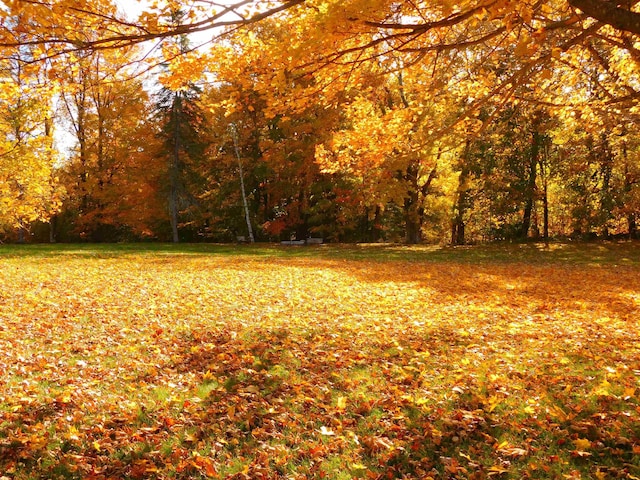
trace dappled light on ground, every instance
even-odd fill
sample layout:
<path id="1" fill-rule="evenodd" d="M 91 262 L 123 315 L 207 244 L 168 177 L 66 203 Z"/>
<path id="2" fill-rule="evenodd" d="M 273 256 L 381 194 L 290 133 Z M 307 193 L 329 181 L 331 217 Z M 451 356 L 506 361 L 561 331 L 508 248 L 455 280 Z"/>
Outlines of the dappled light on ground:
<path id="1" fill-rule="evenodd" d="M 640 406 L 640 343 L 638 338 L 640 267 L 619 262 L 524 261 L 515 253 L 493 262 L 476 253 L 473 261 L 456 262 L 455 251 L 437 251 L 429 261 L 399 260 L 395 253 L 364 259 L 353 248 L 349 255 L 318 250 L 316 256 L 281 253 L 232 255 L 217 253 L 175 255 L 146 250 L 88 255 L 85 248 L 80 254 L 8 256 L 0 261 L 0 467 L 11 478 L 101 478 L 560 478 L 634 478 L 640 475 Z M 577 250 L 571 256 L 590 257 Z"/>

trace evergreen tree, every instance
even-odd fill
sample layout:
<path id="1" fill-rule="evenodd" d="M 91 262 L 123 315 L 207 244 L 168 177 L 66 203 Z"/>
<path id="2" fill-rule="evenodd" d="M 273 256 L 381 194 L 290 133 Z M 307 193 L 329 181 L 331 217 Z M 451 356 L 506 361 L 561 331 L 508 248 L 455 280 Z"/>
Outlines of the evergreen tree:
<path id="1" fill-rule="evenodd" d="M 177 88 L 163 87 L 157 96 L 157 118 L 160 124 L 160 136 L 165 146 L 164 151 L 167 169 L 165 189 L 168 200 L 172 242 L 180 242 L 179 227 L 186 224 L 195 225 L 198 208 L 197 194 L 203 179 L 198 173 L 198 165 L 203 161 L 210 143 L 207 124 L 200 103 L 201 88 L 192 83 L 187 83 Z M 173 40 L 180 53 L 189 51 L 189 39 L 184 35 Z M 182 11 L 173 11 L 171 22 L 179 24 L 184 15 Z"/>

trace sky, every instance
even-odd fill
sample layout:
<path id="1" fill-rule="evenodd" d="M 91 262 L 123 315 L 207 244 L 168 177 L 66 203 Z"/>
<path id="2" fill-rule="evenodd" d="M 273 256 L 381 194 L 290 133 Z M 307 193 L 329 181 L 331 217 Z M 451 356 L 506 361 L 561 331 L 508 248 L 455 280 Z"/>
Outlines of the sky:
<path id="1" fill-rule="evenodd" d="M 128 20 L 135 21 L 143 10 L 148 7 L 153 3 L 151 0 L 113 0 L 118 7 L 119 10 L 127 16 Z M 207 44 L 209 40 L 211 40 L 213 34 L 209 31 L 204 31 L 189 36 L 192 44 L 196 46 Z M 222 5 L 225 3 L 229 3 L 233 4 L 233 2 L 219 2 L 218 6 Z"/>
<path id="2" fill-rule="evenodd" d="M 115 4 L 117 4 L 119 9 L 120 10 L 127 15 L 128 19 L 132 20 L 136 19 L 145 7 L 151 3 L 147 0 L 115 0 Z"/>
<path id="3" fill-rule="evenodd" d="M 120 12 L 126 15 L 128 20 L 135 21 L 143 10 L 152 4 L 152 0 L 113 0 Z M 56 143 L 61 152 L 69 152 L 75 143 L 75 138 L 66 126 L 60 125 L 55 132 Z M 194 46 L 205 44 L 211 39 L 212 32 L 203 32 L 190 37 Z M 146 53 L 154 49 L 157 44 L 157 42 L 147 42 L 141 46 Z M 150 91 L 154 90 L 155 80 L 149 76 L 149 81 L 144 83 Z M 0 0 L 0 6 L 2 6 L 2 1 Z"/>

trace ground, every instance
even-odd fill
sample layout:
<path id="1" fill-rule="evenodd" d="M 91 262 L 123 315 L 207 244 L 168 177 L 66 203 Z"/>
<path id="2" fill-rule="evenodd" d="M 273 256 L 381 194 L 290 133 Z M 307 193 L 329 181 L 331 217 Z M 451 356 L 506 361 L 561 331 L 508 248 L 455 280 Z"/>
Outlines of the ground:
<path id="1" fill-rule="evenodd" d="M 310 247 L 171 245 L 0 246 L 0 473 L 0 479 L 74 478 L 291 478 L 479 478 L 640 478 L 640 243 L 506 245 L 454 248 L 383 246 L 324 246 Z"/>

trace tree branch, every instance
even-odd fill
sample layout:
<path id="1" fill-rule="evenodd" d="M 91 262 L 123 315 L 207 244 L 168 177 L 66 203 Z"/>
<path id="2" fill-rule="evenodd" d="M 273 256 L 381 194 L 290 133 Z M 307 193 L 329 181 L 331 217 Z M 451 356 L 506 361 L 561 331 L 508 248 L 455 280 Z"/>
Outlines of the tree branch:
<path id="1" fill-rule="evenodd" d="M 474 8 L 464 12 L 455 13 L 443 19 L 437 21 L 413 24 L 405 23 L 396 23 L 378 22 L 364 21 L 365 25 L 377 28 L 393 30 L 408 30 L 414 33 L 422 33 L 434 29 L 454 26 L 467 20 L 486 8 L 486 4 L 482 6 Z"/>
<path id="2" fill-rule="evenodd" d="M 212 16 L 193 23 L 155 31 L 150 31 L 143 29 L 138 24 L 125 22 L 109 15 L 103 15 L 89 10 L 71 9 L 81 13 L 112 22 L 121 26 L 139 29 L 140 31 L 125 31 L 91 40 L 84 41 L 80 39 L 67 36 L 66 30 L 62 35 L 56 35 L 55 30 L 51 35 L 24 41 L 9 41 L 0 37 L 0 46 L 9 48 L 32 45 L 66 45 L 70 47 L 63 52 L 87 50 L 95 50 L 126 47 L 152 40 L 158 40 L 179 35 L 186 35 L 226 27 L 240 27 L 256 23 L 301 4 L 307 0 L 287 0 L 264 11 L 254 13 L 250 18 L 228 19 L 223 19 L 224 14 L 233 12 L 241 5 L 251 3 L 247 0 L 242 0 Z M 31 0 L 24 0 L 29 3 L 42 4 Z"/>
<path id="3" fill-rule="evenodd" d="M 588 16 L 622 31 L 626 31 L 640 36 L 640 14 L 629 9 L 626 9 L 618 5 L 618 2 L 612 2 L 604 0 L 567 0 L 572 7 L 579 9 Z M 639 2 L 631 2 L 634 5 Z"/>

